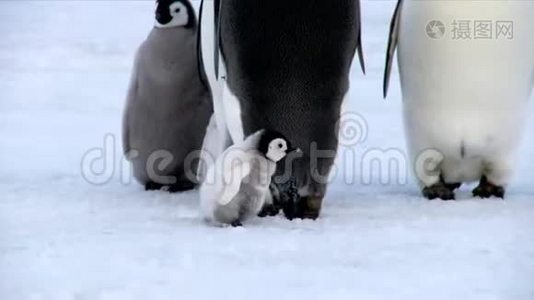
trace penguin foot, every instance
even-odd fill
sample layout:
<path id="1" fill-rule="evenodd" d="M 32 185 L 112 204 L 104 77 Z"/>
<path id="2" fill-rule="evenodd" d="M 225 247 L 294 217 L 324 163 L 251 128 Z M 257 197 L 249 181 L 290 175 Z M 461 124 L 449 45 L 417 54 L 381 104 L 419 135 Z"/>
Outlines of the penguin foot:
<path id="1" fill-rule="evenodd" d="M 147 182 L 145 185 L 145 191 L 154 191 L 162 189 L 164 186 L 164 185 L 157 183 L 150 181 L 152 182 Z"/>
<path id="2" fill-rule="evenodd" d="M 234 221 L 230 224 L 232 227 L 242 227 L 243 225 L 240 220 L 236 220 Z"/>
<path id="3" fill-rule="evenodd" d="M 453 191 L 459 189 L 461 187 L 462 183 L 455 183 L 449 184 L 445 183 L 445 185 L 449 190 Z"/>
<path id="4" fill-rule="evenodd" d="M 474 197 L 485 198 L 491 198 L 492 196 L 498 198 L 504 199 L 505 194 L 505 190 L 503 187 L 494 185 L 488 181 L 486 176 L 483 176 L 478 187 L 474 189 L 472 193 Z"/>
<path id="5" fill-rule="evenodd" d="M 280 209 L 281 208 L 273 204 L 268 204 L 267 206 L 266 204 L 258 214 L 259 217 L 273 217 L 279 214 Z"/>
<path id="6" fill-rule="evenodd" d="M 192 182 L 190 181 L 180 181 L 176 183 L 168 186 L 168 192 L 171 193 L 175 193 L 187 191 L 192 190 L 197 186 Z"/>
<path id="7" fill-rule="evenodd" d="M 444 200 L 455 200 L 455 195 L 452 189 L 449 188 L 447 184 L 441 182 L 429 187 L 425 187 L 422 192 L 424 197 L 425 197 L 430 200 L 439 199 L 437 198 Z"/>
<path id="8" fill-rule="evenodd" d="M 300 197 L 295 201 L 288 202 L 284 203 L 282 210 L 286 218 L 290 220 L 297 219 L 309 219 L 316 220 L 319 216 L 322 204 L 322 197 L 306 196 L 308 197 Z"/>
<path id="9" fill-rule="evenodd" d="M 286 182 L 282 183 L 275 183 L 273 188 L 271 190 L 273 197 L 273 205 L 277 211 L 277 213 L 281 210 L 283 211 L 284 215 L 287 219 L 292 220 L 296 218 L 300 218 L 298 205 L 300 202 L 300 196 L 298 192 L 297 182 L 295 177 L 291 177 Z"/>
<path id="10" fill-rule="evenodd" d="M 296 199 L 297 200 L 292 200 L 283 202 L 282 205 L 282 210 L 284 215 L 288 220 L 292 220 L 300 217 L 297 206 L 300 200 Z"/>
<path id="11" fill-rule="evenodd" d="M 302 219 L 309 219 L 316 220 L 319 216 L 322 205 L 322 201 L 323 199 L 322 197 L 314 196 L 307 196 L 309 197 L 304 197 L 300 199 L 300 202 L 299 209 L 300 207 L 299 216 Z"/>
<path id="12" fill-rule="evenodd" d="M 456 191 L 455 190 L 460 188 L 462 184 L 461 182 L 459 183 L 446 183 L 444 178 L 442 174 L 440 177 L 440 182 L 445 185 L 445 187 L 452 191 Z"/>

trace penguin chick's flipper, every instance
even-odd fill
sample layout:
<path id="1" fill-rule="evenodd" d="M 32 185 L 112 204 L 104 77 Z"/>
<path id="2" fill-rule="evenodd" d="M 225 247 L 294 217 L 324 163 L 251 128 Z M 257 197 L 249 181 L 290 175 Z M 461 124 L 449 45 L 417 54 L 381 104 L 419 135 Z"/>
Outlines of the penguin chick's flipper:
<path id="1" fill-rule="evenodd" d="M 386 58 L 386 63 L 383 84 L 383 95 L 386 99 L 389 86 L 391 71 L 393 63 L 394 55 L 397 47 L 399 30 L 401 9 L 402 9 L 402 0 L 398 0 L 398 1 L 390 26 L 390 31 L 387 51 Z"/>
<path id="2" fill-rule="evenodd" d="M 444 200 L 455 200 L 455 195 L 453 191 L 446 184 L 442 182 L 439 182 L 429 187 L 425 187 L 422 191 L 424 197 L 430 200 L 439 199 L 437 198 Z"/>
<path id="3" fill-rule="evenodd" d="M 505 190 L 503 187 L 499 186 L 493 184 L 488 181 L 486 176 L 483 176 L 478 187 L 474 189 L 472 193 L 474 197 L 485 198 L 490 198 L 493 196 L 499 198 L 504 199 L 505 194 Z"/>
<path id="4" fill-rule="evenodd" d="M 170 185 L 169 184 L 168 192 L 171 193 L 175 193 L 187 191 L 192 190 L 196 187 L 196 184 L 192 182 L 187 180 L 182 180 L 184 181 L 178 181 L 177 183 Z"/>

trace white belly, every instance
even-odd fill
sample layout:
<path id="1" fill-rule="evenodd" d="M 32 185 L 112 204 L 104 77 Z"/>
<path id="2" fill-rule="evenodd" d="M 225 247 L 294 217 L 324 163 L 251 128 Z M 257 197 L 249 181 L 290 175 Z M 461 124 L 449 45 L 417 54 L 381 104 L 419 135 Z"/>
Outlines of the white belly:
<path id="1" fill-rule="evenodd" d="M 453 1 L 405 0 L 401 15 L 398 54 L 408 144 L 413 158 L 429 148 L 437 150 L 445 156 L 440 168 L 447 182 L 461 182 L 478 180 L 488 167 L 503 165 L 510 168 L 523 131 L 527 103 L 531 93 L 534 77 L 534 1 Z M 454 32 L 454 21 L 469 20 L 471 39 L 458 39 Z M 444 23 L 445 33 L 441 38 L 433 39 L 426 32 L 427 25 L 432 19 Z M 490 21 L 492 37 L 487 39 L 475 38 L 475 33 L 483 32 L 475 28 L 475 21 Z M 497 36 L 497 27 L 503 29 L 506 21 L 513 21 L 513 38 L 509 39 L 504 32 Z"/>

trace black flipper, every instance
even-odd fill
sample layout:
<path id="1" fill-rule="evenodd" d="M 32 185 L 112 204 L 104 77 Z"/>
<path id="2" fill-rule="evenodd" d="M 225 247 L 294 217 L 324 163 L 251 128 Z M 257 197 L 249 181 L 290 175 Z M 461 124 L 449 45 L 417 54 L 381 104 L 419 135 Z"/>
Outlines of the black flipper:
<path id="1" fill-rule="evenodd" d="M 383 92 L 384 98 L 386 98 L 389 86 L 391 72 L 394 56 L 396 49 L 398 41 L 399 27 L 400 18 L 403 0 L 398 0 L 392 20 L 390 25 L 390 29 L 388 47 L 387 52 L 383 86 Z"/>
<path id="2" fill-rule="evenodd" d="M 207 87 L 209 87 L 209 85 L 207 77 L 205 73 L 202 52 L 202 41 L 201 36 L 202 26 L 201 28 L 204 4 L 204 0 L 201 0 L 199 11 L 198 21 L 197 34 L 197 64 L 198 74 L 201 82 Z"/>
<path id="3" fill-rule="evenodd" d="M 221 16 L 220 18 L 221 5 L 222 1 L 218 0 L 214 0 L 214 21 L 215 31 L 214 52 L 214 60 L 215 74 L 217 81 L 219 78 L 219 65 L 220 43 L 221 39 L 220 36 L 220 32 Z"/>
<path id="4" fill-rule="evenodd" d="M 362 32 L 361 23 L 362 25 L 361 18 L 361 5 L 359 1 L 358 2 L 358 26 L 359 30 L 358 35 L 358 39 L 357 50 L 361 68 L 363 73 L 365 74 L 366 72 L 364 57 L 363 53 L 362 36 Z"/>
<path id="5" fill-rule="evenodd" d="M 210 1 L 214 1 L 214 22 L 213 26 L 215 27 L 214 42 L 214 69 L 217 81 L 219 78 L 219 62 L 220 40 L 220 21 L 219 14 L 221 2 L 220 0 L 207 0 Z M 204 4 L 205 0 L 201 0 L 199 11 L 198 23 L 197 42 L 197 61 L 199 73 L 202 82 L 207 86 L 209 86 L 208 80 L 204 69 L 204 65 L 202 53 L 202 27 Z"/>

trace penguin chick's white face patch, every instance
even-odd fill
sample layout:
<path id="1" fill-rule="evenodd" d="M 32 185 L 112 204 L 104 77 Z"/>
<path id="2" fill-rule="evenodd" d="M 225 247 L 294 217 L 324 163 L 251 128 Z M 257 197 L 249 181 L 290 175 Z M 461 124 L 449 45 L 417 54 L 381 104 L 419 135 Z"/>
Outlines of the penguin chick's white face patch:
<path id="1" fill-rule="evenodd" d="M 277 162 L 284 158 L 287 154 L 288 148 L 287 141 L 281 138 L 276 138 L 269 143 L 268 150 L 265 156 L 269 159 L 275 162 Z"/>
<path id="2" fill-rule="evenodd" d="M 187 7 L 181 2 L 175 2 L 170 4 L 168 8 L 169 9 L 168 13 L 168 17 L 165 17 L 163 13 L 163 18 L 157 15 L 156 18 L 155 26 L 159 28 L 168 28 L 186 26 L 189 22 L 189 15 Z"/>

